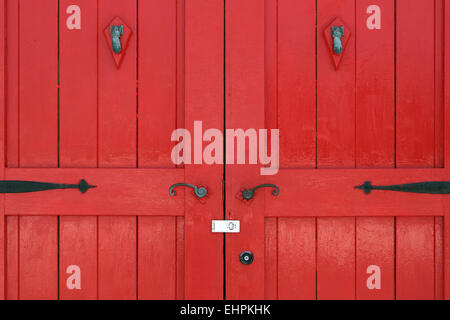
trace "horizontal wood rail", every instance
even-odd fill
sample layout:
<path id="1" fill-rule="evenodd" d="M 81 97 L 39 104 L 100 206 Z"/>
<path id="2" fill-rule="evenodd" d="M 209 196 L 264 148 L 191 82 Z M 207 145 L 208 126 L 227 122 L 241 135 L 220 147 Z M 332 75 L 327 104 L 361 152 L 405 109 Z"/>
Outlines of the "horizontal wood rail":
<path id="1" fill-rule="evenodd" d="M 171 185 L 184 180 L 184 169 L 178 169 L 55 169 L 5 169 L 4 180 L 15 180 L 36 181 L 56 183 L 78 183 L 82 178 L 96 187 L 83 194 L 74 190 L 51 190 L 39 192 L 12 194 L 4 194 L 5 204 L 5 215 L 15 215 L 26 216 L 30 215 L 89 216 L 118 216 L 135 215 L 146 216 L 184 216 L 184 197 L 190 192 L 180 189 L 175 196 L 170 196 L 168 190 Z"/>
<path id="2" fill-rule="evenodd" d="M 317 217 L 326 216 L 445 216 L 450 204 L 450 195 L 432 194 L 422 194 L 386 191 L 379 190 L 368 195 L 354 187 L 369 181 L 376 185 L 390 185 L 432 181 L 450 181 L 450 169 L 344 169 L 340 170 L 332 169 L 302 170 L 298 169 L 292 170 L 282 170 L 275 176 L 262 178 L 254 183 L 274 183 L 280 188 L 280 193 L 277 197 L 273 197 L 269 190 L 265 190 L 265 199 L 266 209 L 265 216 L 271 217 L 284 216 L 290 217 L 295 216 L 312 216 Z M 289 203 L 289 210 L 286 210 L 286 203 Z"/>

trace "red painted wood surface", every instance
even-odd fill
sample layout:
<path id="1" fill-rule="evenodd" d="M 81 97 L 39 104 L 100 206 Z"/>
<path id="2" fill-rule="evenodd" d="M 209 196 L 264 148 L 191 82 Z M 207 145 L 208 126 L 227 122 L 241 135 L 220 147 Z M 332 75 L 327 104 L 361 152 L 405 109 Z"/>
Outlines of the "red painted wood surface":
<path id="1" fill-rule="evenodd" d="M 6 110 L 5 101 L 6 103 L 5 94 L 5 84 L 6 74 L 5 70 L 6 54 L 6 6 L 5 1 L 0 1 L 0 68 L 0 119 L 5 119 Z M 0 211 L 0 300 L 6 299 L 6 294 L 5 290 L 7 280 L 6 275 L 6 238 L 7 234 L 6 229 L 6 218 L 4 212 L 4 198 L 0 197 L 0 204 L 3 208 Z M 5 135 L 4 120 L 2 125 L 0 125 L 0 145 L 1 143 L 0 152 L 0 177 L 4 177 L 5 152 L 6 139 Z"/>
<path id="2" fill-rule="evenodd" d="M 444 45 L 443 43 L 444 51 L 444 164 L 446 168 L 450 168 L 450 91 L 450 32 L 444 32 Z M 446 214 L 443 223 L 444 232 L 443 237 L 443 261 L 444 273 L 443 278 L 444 294 L 444 298 L 448 300 L 450 299 L 450 225 L 449 210 L 446 209 Z M 445 0 L 444 5 L 444 30 L 449 30 L 450 24 L 450 4 L 448 0 Z M 448 209 L 449 201 L 446 201 L 446 203 Z"/>
<path id="3" fill-rule="evenodd" d="M 137 77 L 136 50 L 136 34 L 132 34 L 121 65 L 118 70 L 114 63 L 113 58 L 104 37 L 98 37 L 98 135 L 98 155 L 99 167 L 136 167 L 136 81 Z M 107 27 L 114 18 L 119 15 L 121 20 L 132 30 L 136 30 L 137 17 L 136 6 L 132 6 L 119 0 L 98 0 L 98 29 L 102 30 Z"/>
<path id="4" fill-rule="evenodd" d="M 226 298 L 311 299 L 439 299 L 448 297 L 449 270 L 448 201 L 446 195 L 424 195 L 379 191 L 366 195 L 352 187 L 369 180 L 378 185 L 449 179 L 450 171 L 441 168 L 448 158 L 448 123 L 444 109 L 448 103 L 447 73 L 447 39 L 448 4 L 443 1 L 407 0 L 391 1 L 253 1 L 245 2 L 195 1 L 138 1 L 135 7 L 118 0 L 93 2 L 81 0 L 82 30 L 69 30 L 65 27 L 67 0 L 23 4 L 15 0 L 0 3 L 2 19 L 6 13 L 6 49 L 4 29 L 0 27 L 0 74 L 7 83 L 1 86 L 0 118 L 6 118 L 0 153 L 2 179 L 76 183 L 82 178 L 99 187 L 82 196 L 76 189 L 0 196 L 0 298 L 17 299 L 223 299 L 223 277 L 226 272 Z M 193 122 L 202 119 L 204 128 L 223 128 L 225 114 L 226 128 L 279 128 L 281 169 L 277 176 L 261 177 L 258 166 L 227 166 L 224 186 L 223 165 L 186 165 L 176 169 L 170 159 L 172 129 L 185 127 L 193 132 Z M 116 69 L 104 38 L 97 36 L 116 15 L 135 31 L 120 69 Z M 352 34 L 339 69 L 335 70 L 321 32 L 337 15 L 350 27 Z M 223 256 L 223 235 L 210 233 L 210 219 L 241 219 L 242 234 L 226 236 L 227 253 Z M 208 199 L 199 201 L 190 192 L 179 188 L 176 198 L 168 196 L 167 187 L 182 181 L 208 187 Z M 238 192 L 265 182 L 277 184 L 282 192 L 275 199 L 268 190 L 259 192 L 251 202 L 241 202 Z M 68 265 L 81 266 L 82 290 L 69 290 L 66 284 Z M 381 6 L 381 30 L 366 29 L 367 7 L 372 4 Z M 367 288 L 368 267 L 376 264 L 381 270 L 381 290 Z M 244 267 L 237 258 L 244 249 L 255 253 L 255 263 Z M 413 28 L 418 20 L 424 22 L 420 30 Z M 421 47 L 410 47 L 419 40 Z"/>
<path id="5" fill-rule="evenodd" d="M 315 46 L 316 1 L 312 0 L 302 1 L 291 0 L 278 2 L 277 56 L 278 120 L 278 127 L 280 131 L 280 163 L 281 167 L 315 168 L 316 164 L 316 64 Z M 275 11 L 272 7 L 268 10 Z"/>
<path id="6" fill-rule="evenodd" d="M 92 300 L 97 299 L 97 243 L 98 239 L 97 228 L 97 217 L 93 216 L 86 216 L 82 217 L 74 216 L 59 217 L 59 296 L 61 300 L 74 300 L 87 299 Z M 72 266 L 79 267 L 80 271 L 81 284 L 81 288 L 69 289 L 67 282 L 74 283 L 69 278 L 75 274 L 70 267 Z"/>
<path id="7" fill-rule="evenodd" d="M 434 218 L 430 217 L 421 217 L 409 218 L 398 217 L 397 222 L 396 231 L 397 235 L 396 250 L 396 269 L 397 299 L 434 299 Z"/>
<path id="8" fill-rule="evenodd" d="M 342 299 L 346 300 L 355 298 L 355 217 L 349 217 L 329 218 L 317 218 L 317 298 L 322 300 L 337 299 Z"/>
<path id="9" fill-rule="evenodd" d="M 395 298 L 395 239 L 395 226 L 393 217 L 357 217 L 356 223 L 356 298 L 360 300 L 391 300 Z M 368 279 L 372 285 L 376 285 L 375 280 L 370 281 L 369 277 L 375 274 L 374 268 L 378 267 L 380 271 L 380 287 L 368 287 L 367 283 Z"/>
<path id="10" fill-rule="evenodd" d="M 322 34 L 320 27 L 338 16 L 350 26 L 352 37 L 343 59 L 344 63 L 337 72 L 330 62 L 331 57 L 320 37 L 317 43 L 317 61 L 314 55 L 314 46 L 300 43 L 305 39 L 311 39 L 307 24 L 314 15 L 314 4 L 307 2 L 277 2 L 266 0 L 265 5 L 265 128 L 280 128 L 282 170 L 278 175 L 264 178 L 264 182 L 277 184 L 283 192 L 275 198 L 265 190 L 265 258 L 264 277 L 266 298 L 296 298 L 310 287 L 311 277 L 302 277 L 302 272 L 316 265 L 315 256 L 303 261 L 305 255 L 294 254 L 309 243 L 305 234 L 299 235 L 299 219 L 318 217 L 317 224 L 310 232 L 317 232 L 317 243 L 312 242 L 309 251 L 317 250 L 318 298 L 375 299 L 393 299 L 395 295 L 395 273 L 402 272 L 407 278 L 410 270 L 394 270 L 396 236 L 395 215 L 408 222 L 412 216 L 428 216 L 435 221 L 431 226 L 437 231 L 432 239 L 434 256 L 433 267 L 435 297 L 439 298 L 442 268 L 439 256 L 442 239 L 438 233 L 440 229 L 440 216 L 444 215 L 445 195 L 418 195 L 383 192 L 367 196 L 352 187 L 369 180 L 380 185 L 445 179 L 449 172 L 437 170 L 394 170 L 395 163 L 402 167 L 401 159 L 415 167 L 425 167 L 418 163 L 424 155 L 434 160 L 428 167 L 442 167 L 444 123 L 442 108 L 442 22 L 441 11 L 443 3 L 422 2 L 415 7 L 424 8 L 432 7 L 437 16 L 427 20 L 428 46 L 424 50 L 433 54 L 433 63 L 426 71 L 422 67 L 412 71 L 421 76 L 423 71 L 435 75 L 416 95 L 422 99 L 422 92 L 433 92 L 433 98 L 414 101 L 403 94 L 397 98 L 407 116 L 395 119 L 395 86 L 418 85 L 414 78 L 404 76 L 395 83 L 395 72 L 409 72 L 406 67 L 396 66 L 395 45 L 402 45 L 404 40 L 394 42 L 396 19 L 394 1 L 352 1 L 336 3 L 325 1 L 317 1 L 317 33 Z M 433 123 L 432 141 L 426 143 L 431 146 L 409 155 L 396 146 L 396 141 L 411 145 L 419 138 L 420 130 L 414 132 L 410 122 L 420 122 L 424 110 L 432 110 L 430 118 Z M 367 286 L 367 268 L 372 265 L 379 266 L 382 271 L 382 288 L 370 290 Z M 370 14 L 366 9 L 374 3 L 381 8 L 381 29 L 369 30 L 365 24 Z M 247 215 L 260 208 L 255 198 L 247 207 L 231 206 L 231 212 Z M 316 118 L 303 113 L 315 98 L 314 78 L 317 77 L 317 110 L 312 106 L 312 113 L 317 112 L 317 129 L 315 125 Z M 227 86 L 227 97 L 246 101 L 255 94 L 249 89 L 246 96 L 237 98 L 232 86 Z M 255 123 L 255 111 L 250 119 L 238 121 L 242 128 Z M 346 256 L 333 268 L 337 259 L 330 247 Z M 295 272 L 285 272 L 294 267 L 300 260 L 303 270 Z M 226 74 L 235 86 L 233 68 L 229 67 Z M 312 130 L 312 140 L 304 141 L 302 133 Z M 233 33 L 226 42 L 231 49 L 236 40 Z M 227 185 L 234 184 L 235 178 L 227 171 Z M 314 167 L 316 162 L 321 171 L 295 170 Z M 237 113 L 227 109 L 227 119 Z M 395 122 L 406 125 L 396 131 Z M 244 294 L 248 288 L 232 288 Z M 316 290 L 314 282 L 311 291 L 315 299 Z M 420 260 L 423 252 L 416 252 L 415 257 Z M 285 257 L 288 251 L 294 253 L 292 258 Z M 241 116 L 249 108 L 240 108 Z M 410 112 L 415 108 L 423 108 L 420 112 Z M 354 166 L 371 170 L 353 170 Z M 236 64 L 236 58 L 232 57 L 230 65 Z M 239 50 L 248 55 L 247 47 Z M 317 156 L 314 139 L 317 134 Z M 234 271 L 229 273 L 229 277 L 236 277 Z M 402 9 L 405 17 L 411 14 Z M 429 138 L 427 128 L 424 141 Z M 317 74 L 313 68 L 317 62 Z M 310 142 L 315 147 L 308 149 Z M 419 60 L 421 52 L 415 54 Z"/>
<path id="11" fill-rule="evenodd" d="M 388 0 L 381 0 L 375 1 L 364 0 L 356 2 L 356 56 L 355 60 L 356 68 L 356 151 L 355 159 L 357 167 L 374 168 L 372 167 L 393 168 L 395 161 L 395 97 L 394 86 L 395 68 L 394 53 L 395 45 L 394 41 L 395 33 L 395 13 L 394 1 Z M 381 29 L 367 29 L 367 19 L 371 16 L 367 12 L 367 8 L 375 3 L 380 9 L 381 15 Z"/>
<path id="12" fill-rule="evenodd" d="M 20 156 L 19 163 L 21 167 L 58 167 L 58 147 L 57 134 L 58 122 L 57 118 L 58 54 L 58 3 L 54 1 L 27 2 L 27 10 L 19 10 L 19 44 L 20 48 L 19 57 L 19 108 L 20 112 L 19 123 L 19 148 Z M 47 35 L 42 38 L 42 34 Z M 37 24 L 41 27 L 36 28 Z"/>
<path id="13" fill-rule="evenodd" d="M 429 36 L 435 34 L 435 3 L 427 1 L 402 1 L 397 2 L 397 39 L 396 78 L 397 142 L 396 159 L 397 167 L 435 167 L 436 131 L 436 120 L 435 63 L 435 37 Z M 434 228 L 434 218 L 397 218 L 396 239 L 396 271 L 397 299 L 434 299 L 435 293 Z M 413 21 L 419 18 L 423 21 L 421 31 L 413 36 L 410 32 Z M 409 45 L 410 41 L 420 41 L 421 45 L 419 50 L 411 52 Z M 422 84 L 417 81 L 420 77 Z M 410 67 L 417 64 L 417 68 Z"/>
<path id="14" fill-rule="evenodd" d="M 19 142 L 18 138 L 19 130 L 19 121 L 18 117 L 19 111 L 18 105 L 19 101 L 19 76 L 18 72 L 19 56 L 19 12 L 18 1 L 12 0 L 8 2 L 5 10 L 7 26 L 6 49 L 6 66 L 5 87 L 6 115 L 5 130 L 1 130 L 6 133 L 6 143 L 5 164 L 0 167 L 2 171 L 4 167 L 19 167 Z M 5 290 L 5 298 L 9 300 L 19 299 L 19 255 L 18 247 L 19 245 L 19 217 L 6 217 L 6 260 L 5 281 L 6 285 Z"/>
<path id="15" fill-rule="evenodd" d="M 402 167 L 434 167 L 434 148 L 434 99 L 435 95 L 434 86 L 434 63 L 435 59 L 434 52 L 434 19 L 435 15 L 433 2 L 420 0 L 398 0 L 397 4 L 396 47 L 396 117 L 397 121 L 396 128 L 396 142 L 397 166 Z M 417 18 L 422 21 L 420 31 L 412 35 L 411 30 L 416 24 Z M 411 50 L 411 40 L 421 44 L 416 50 Z"/>
<path id="16" fill-rule="evenodd" d="M 434 247 L 435 251 L 434 256 L 434 263 L 435 267 L 434 274 L 435 283 L 434 287 L 435 291 L 434 299 L 439 300 L 444 300 L 444 238 L 444 217 L 435 217 L 434 242 Z"/>
<path id="17" fill-rule="evenodd" d="M 185 2 L 185 97 L 184 126 L 193 134 L 194 121 L 201 120 L 204 128 L 212 128 L 223 129 L 224 117 L 223 109 L 224 83 L 224 4 L 220 1 L 208 1 L 194 0 Z M 190 192 L 185 193 L 185 215 L 184 219 L 185 233 L 184 243 L 185 277 L 184 282 L 186 299 L 223 299 L 223 234 L 211 234 L 211 219 L 223 219 L 223 165 L 186 165 L 184 180 L 189 183 L 206 186 L 208 190 L 208 198 L 204 202 L 193 197 Z"/>
<path id="18" fill-rule="evenodd" d="M 274 300 L 278 299 L 278 230 L 277 225 L 278 223 L 277 218 L 265 218 L 265 258 L 264 281 L 264 299 L 269 300 Z"/>
<path id="19" fill-rule="evenodd" d="M 108 300 L 129 300 L 136 299 L 137 295 L 136 289 L 137 277 L 137 254 L 136 247 L 137 217 L 116 217 L 106 216 L 98 218 L 98 298 Z"/>
<path id="20" fill-rule="evenodd" d="M 355 2 L 348 0 L 338 2 L 326 0 L 317 1 L 317 145 L 317 168 L 351 168 L 355 166 L 355 71 Z M 317 299 L 355 299 L 355 218 L 317 218 Z M 331 61 L 332 57 L 326 43 L 322 38 L 323 31 L 337 15 L 344 22 L 352 34 L 342 54 L 343 58 L 337 72 Z M 329 215 L 329 211 L 323 211 L 323 215 Z"/>
<path id="21" fill-rule="evenodd" d="M 5 287 L 5 299 L 10 300 L 17 300 L 19 297 L 19 253 L 18 245 L 19 247 L 19 221 L 20 217 L 16 216 L 10 216 L 6 218 L 6 254 Z"/>
<path id="22" fill-rule="evenodd" d="M 60 21 L 59 30 L 59 129 L 59 161 L 60 167 L 97 167 L 97 90 L 97 70 L 98 64 L 97 45 L 97 1 L 84 0 L 76 2 L 81 11 L 81 29 L 69 30 L 66 23 L 69 16 L 67 9 L 73 2 L 66 0 L 59 0 L 59 17 Z"/>
<path id="23" fill-rule="evenodd" d="M 19 87 L 20 89 L 18 68 L 19 64 L 19 49 L 20 45 L 19 40 L 19 0 L 9 0 L 5 10 L 7 26 L 6 31 L 7 35 L 6 40 L 6 52 L 5 85 L 6 93 L 5 97 L 6 105 L 6 123 L 5 127 L 6 135 L 6 152 L 5 157 L 7 167 L 18 167 L 19 163 L 19 142 L 18 138 L 19 130 Z"/>
<path id="24" fill-rule="evenodd" d="M 139 92 L 138 109 L 139 114 L 138 127 L 139 136 L 138 143 L 138 149 L 139 167 L 173 167 L 174 165 L 171 160 L 171 151 L 174 145 L 170 140 L 172 132 L 176 128 L 177 114 L 177 0 L 166 1 L 146 0 L 140 0 L 138 4 L 139 12 L 139 23 L 138 88 Z"/>
<path id="25" fill-rule="evenodd" d="M 168 186 L 183 180 L 183 170 L 175 169 L 82 169 L 6 169 L 6 179 L 15 180 L 51 181 L 58 183 L 76 183 L 83 178 L 88 182 L 99 187 L 89 190 L 86 194 L 82 194 L 77 190 L 56 190 L 38 193 L 16 194 L 7 194 L 5 202 L 7 215 L 54 215 L 56 211 L 60 215 L 97 215 L 101 216 L 140 215 L 183 215 L 184 189 L 177 189 L 177 197 L 169 197 L 168 192 Z M 190 191 L 189 197 L 194 197 Z"/>
<path id="26" fill-rule="evenodd" d="M 176 299 L 176 265 L 177 261 L 176 244 L 176 217 L 138 217 L 138 224 L 138 299 Z"/>
<path id="27" fill-rule="evenodd" d="M 278 298 L 283 300 L 290 299 L 312 300 L 316 299 L 316 218 L 309 218 L 300 217 L 298 218 L 279 218 L 278 225 Z"/>
<path id="28" fill-rule="evenodd" d="M 225 2 L 225 27 L 226 55 L 225 59 L 226 85 L 226 128 L 263 128 L 265 123 L 264 114 L 264 11 L 264 2 L 256 0 L 242 2 L 237 0 Z M 263 203 L 264 198 L 259 197 L 248 203 L 239 198 L 239 192 L 244 188 L 252 188 L 260 183 L 261 179 L 259 166 L 248 166 L 226 165 L 226 219 L 239 219 L 243 227 L 238 235 L 226 235 L 226 277 L 227 281 L 226 298 L 231 299 L 264 299 L 264 271 L 265 265 L 264 234 L 265 226 L 263 212 L 264 208 Z M 239 260 L 240 252 L 250 250 L 255 256 L 254 262 L 250 265 L 243 265 Z M 247 153 L 249 148 L 246 146 Z"/>
<path id="29" fill-rule="evenodd" d="M 60 11 L 59 42 L 59 76 L 60 80 L 59 109 L 59 166 L 72 168 L 97 167 L 98 126 L 97 115 L 97 70 L 98 65 L 97 54 L 97 3 L 90 1 L 82 1 L 77 4 L 81 11 L 81 29 L 69 30 L 66 24 L 69 15 L 66 10 L 73 2 L 61 0 L 59 4 Z M 97 288 L 97 216 L 87 216 L 79 217 L 81 211 L 71 216 L 59 217 L 59 291 L 60 299 L 97 299 L 98 295 Z M 81 289 L 68 287 L 67 281 L 73 274 L 71 266 L 80 267 Z M 83 128 L 81 135 L 79 128 Z M 83 63 L 79 64 L 80 58 Z"/>
<path id="30" fill-rule="evenodd" d="M 47 217 L 19 217 L 19 228 L 20 232 L 19 237 L 19 299 L 26 300 L 36 299 L 43 300 L 54 300 L 58 299 L 58 218 L 54 216 Z"/>
<path id="31" fill-rule="evenodd" d="M 357 1 L 355 9 L 356 19 L 356 122 L 355 163 L 357 168 L 393 168 L 395 164 L 395 57 L 395 2 L 387 0 L 374 2 L 366 1 Z M 356 282 L 355 295 L 356 299 L 395 299 L 395 273 L 394 264 L 395 222 L 393 217 L 369 217 L 375 213 L 371 211 L 364 211 L 368 217 L 357 217 L 355 222 L 356 226 Z M 369 29 L 367 23 L 370 16 L 377 13 L 367 9 L 374 4 L 379 7 L 381 20 L 379 28 Z M 379 286 L 377 282 L 377 276 L 381 276 Z"/>
<path id="32" fill-rule="evenodd" d="M 27 3 L 27 10 L 19 10 L 19 44 L 20 48 L 19 57 L 19 150 L 20 154 L 19 167 L 58 167 L 58 112 L 57 107 L 58 87 L 58 3 L 54 1 L 39 2 Z M 24 216 L 19 219 L 19 299 L 58 299 L 58 218 L 54 216 L 42 217 L 34 217 Z M 40 28 L 35 27 L 40 24 Z"/>
<path id="33" fill-rule="evenodd" d="M 7 168 L 20 167 L 7 178 L 2 169 L 2 178 L 68 183 L 77 183 L 81 177 L 98 186 L 86 198 L 78 192 L 54 193 L 17 194 L 11 199 L 6 227 L 0 226 L 9 236 L 6 243 L 8 271 L 6 275 L 8 298 L 113 299 L 140 299 L 199 297 L 222 297 L 222 237 L 209 233 L 210 218 L 221 218 L 222 195 L 221 190 L 222 166 L 204 169 L 190 168 L 185 175 L 184 169 L 175 169 L 170 158 L 170 132 L 185 122 L 203 118 L 206 126 L 220 128 L 223 123 L 223 105 L 219 97 L 223 96 L 223 61 L 215 58 L 223 55 L 223 25 L 223 5 L 196 3 L 190 7 L 191 17 L 200 12 L 210 19 L 211 28 L 206 30 L 193 18 L 186 25 L 195 31 L 185 63 L 192 69 L 187 78 L 186 94 L 189 98 L 189 110 L 184 110 L 185 81 L 184 76 L 184 1 L 160 2 L 141 1 L 136 7 L 117 1 L 81 2 L 81 30 L 67 30 L 66 23 L 68 1 L 60 0 L 58 39 L 58 2 L 46 2 L 30 20 L 27 15 L 36 13 L 12 0 L 8 7 L 8 96 L 7 141 L 8 153 Z M 139 40 L 141 52 L 138 59 L 137 43 L 138 33 L 133 35 L 120 70 L 116 69 L 103 38 L 96 35 L 113 19 L 116 14 L 136 32 L 139 14 L 142 30 L 150 28 L 154 33 L 142 32 Z M 189 224 L 185 235 L 185 190 L 178 188 L 176 197 L 168 196 L 168 186 L 187 180 L 192 183 L 200 174 L 213 177 L 199 182 L 208 186 L 211 204 L 199 203 L 191 193 L 186 194 L 186 216 L 197 225 Z M 81 290 L 70 290 L 65 283 L 68 278 L 67 267 L 75 264 L 81 268 Z M 35 19 L 45 19 L 44 32 L 54 23 L 43 43 L 27 41 L 38 36 L 29 30 Z M 38 83 L 35 75 L 22 70 L 23 65 L 31 70 L 42 69 L 42 91 L 34 90 Z M 216 252 L 215 259 L 205 254 L 205 261 L 197 261 L 197 250 Z M 31 262 L 35 262 L 38 272 L 45 268 L 42 279 L 34 279 Z M 31 103 L 37 98 L 44 112 L 40 115 Z M 44 244 L 41 250 L 30 240 L 43 237 Z M 206 85 L 218 90 L 197 91 Z M 44 228 L 49 228 L 49 235 L 42 235 Z M 135 95 L 140 88 L 142 101 Z M 216 55 L 210 55 L 210 48 L 216 49 Z M 36 138 L 37 144 L 31 143 L 30 137 Z M 185 253 L 185 243 L 192 249 Z M 214 237 L 212 241 L 205 241 L 205 237 Z M 153 263 L 157 255 L 160 264 Z M 42 291 L 31 289 L 44 286 Z M 163 116 L 172 121 L 161 121 Z M 185 274 L 191 278 L 186 283 Z M 160 235 L 164 233 L 166 242 Z"/>
<path id="34" fill-rule="evenodd" d="M 317 164 L 319 168 L 352 168 L 355 164 L 355 66 L 355 31 L 348 41 L 339 69 L 335 69 L 329 49 L 323 38 L 323 31 L 338 15 L 353 32 L 355 28 L 355 0 L 345 0 L 337 2 L 332 0 L 317 0 L 317 7 Z"/>

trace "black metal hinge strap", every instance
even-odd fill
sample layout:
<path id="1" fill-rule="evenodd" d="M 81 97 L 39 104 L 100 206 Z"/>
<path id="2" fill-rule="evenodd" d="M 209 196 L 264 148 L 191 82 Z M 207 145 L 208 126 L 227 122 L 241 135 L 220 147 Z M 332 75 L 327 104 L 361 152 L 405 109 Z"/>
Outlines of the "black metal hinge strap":
<path id="1" fill-rule="evenodd" d="M 372 185 L 370 181 L 366 181 L 365 183 L 359 186 L 355 186 L 355 188 L 363 190 L 366 194 L 370 194 L 372 190 L 381 190 L 392 191 L 413 193 L 430 194 L 450 194 L 450 182 L 446 181 L 422 182 L 406 184 L 394 185 L 380 186 L 376 186 Z"/>
<path id="2" fill-rule="evenodd" d="M 41 182 L 29 181 L 0 181 L 0 193 L 25 193 L 43 191 L 58 189 L 79 189 L 81 193 L 85 193 L 91 188 L 96 188 L 96 186 L 89 185 L 84 179 L 78 184 L 61 184 Z"/>

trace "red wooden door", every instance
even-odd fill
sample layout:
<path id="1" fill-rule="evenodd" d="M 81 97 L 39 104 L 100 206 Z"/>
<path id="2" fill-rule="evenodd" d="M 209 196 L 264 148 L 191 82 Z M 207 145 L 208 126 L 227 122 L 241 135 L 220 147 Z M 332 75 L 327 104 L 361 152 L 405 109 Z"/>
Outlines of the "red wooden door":
<path id="1" fill-rule="evenodd" d="M 1 195 L 0 231 L 0 299 L 170 299 L 197 298 L 220 299 L 223 295 L 223 236 L 210 233 L 210 219 L 222 218 L 222 166 L 175 166 L 171 160 L 171 134 L 177 127 L 191 128 L 195 119 L 201 119 L 204 126 L 221 128 L 223 124 L 223 6 L 220 1 L 159 1 L 139 0 L 134 3 L 118 0 L 47 0 L 37 1 L 1 0 L 0 5 L 1 100 L 0 109 L 1 126 L 0 135 L 1 180 L 24 180 L 74 184 L 83 179 L 98 187 L 82 194 L 75 189 Z M 117 16 L 132 32 L 120 67 L 116 68 L 104 31 Z M 201 202 L 188 190 L 177 188 L 175 198 L 168 195 L 169 186 L 181 182 L 207 186 L 208 200 Z M 71 277 L 78 272 L 82 275 L 79 284 Z"/>
<path id="2" fill-rule="evenodd" d="M 226 218 L 241 220 L 241 233 L 226 235 L 226 298 L 233 299 L 434 299 L 449 298 L 450 228 L 449 195 L 409 193 L 373 190 L 369 196 L 354 187 L 370 180 L 375 185 L 393 185 L 417 182 L 449 180 L 449 119 L 444 119 L 444 107 L 448 106 L 448 86 L 443 84 L 448 75 L 447 50 L 450 39 L 444 29 L 448 29 L 450 8 L 447 1 L 411 0 L 338 1 L 326 0 L 251 0 L 247 1 L 229 0 L 226 4 L 225 29 L 226 128 L 279 129 L 279 153 L 280 169 L 277 174 L 262 176 L 257 165 L 226 165 Z M 333 41 L 327 27 L 337 18 L 341 19 L 337 26 L 345 25 L 347 41 L 337 69 L 327 42 Z M 280 188 L 279 196 L 273 196 L 271 188 L 258 189 L 250 202 L 240 196 L 243 189 L 250 189 L 264 183 L 274 184 Z M 253 264 L 245 265 L 240 262 L 239 254 L 250 250 L 254 256 Z"/>

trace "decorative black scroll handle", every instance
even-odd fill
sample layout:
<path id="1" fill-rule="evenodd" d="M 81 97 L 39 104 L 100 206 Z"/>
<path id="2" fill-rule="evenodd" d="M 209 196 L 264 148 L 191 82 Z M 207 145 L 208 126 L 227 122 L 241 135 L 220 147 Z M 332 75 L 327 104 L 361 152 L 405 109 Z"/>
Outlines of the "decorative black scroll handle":
<path id="1" fill-rule="evenodd" d="M 190 184 L 184 183 L 175 183 L 177 184 L 173 184 L 169 189 L 169 193 L 171 196 L 175 196 L 176 195 L 176 191 L 174 189 L 179 186 L 183 186 L 192 188 L 193 189 L 195 194 L 198 198 L 202 198 L 206 196 L 207 194 L 207 189 L 203 187 L 198 187 Z"/>
<path id="2" fill-rule="evenodd" d="M 270 187 L 276 189 L 272 191 L 272 193 L 275 197 L 276 196 L 279 194 L 280 190 L 276 185 L 272 184 L 262 184 L 250 190 L 247 189 L 242 191 L 242 195 L 245 200 L 249 200 L 253 198 L 255 191 L 260 188 L 266 187 Z"/>
<path id="3" fill-rule="evenodd" d="M 372 185 L 370 181 L 366 181 L 365 183 L 359 186 L 355 186 L 355 188 L 363 190 L 366 194 L 370 194 L 372 190 L 383 190 L 392 191 L 413 193 L 430 194 L 450 194 L 450 182 L 445 181 L 425 182 L 395 185 L 380 186 L 376 186 Z"/>
<path id="4" fill-rule="evenodd" d="M 41 182 L 29 181 L 0 181 L 0 193 L 25 193 L 43 191 L 58 189 L 79 189 L 81 193 L 85 193 L 91 188 L 96 188 L 96 186 L 91 186 L 84 179 L 78 184 L 61 184 Z"/>

